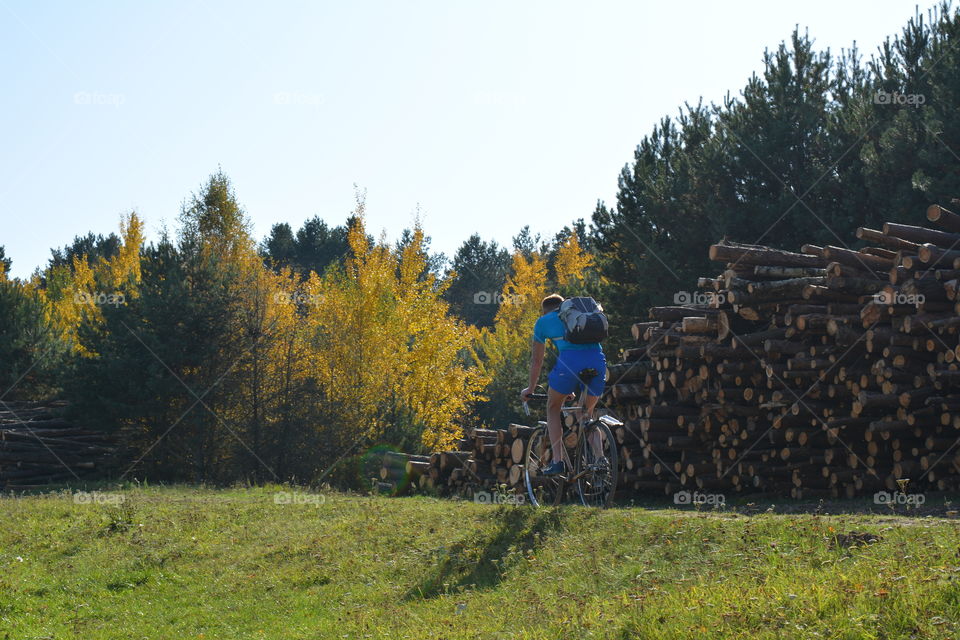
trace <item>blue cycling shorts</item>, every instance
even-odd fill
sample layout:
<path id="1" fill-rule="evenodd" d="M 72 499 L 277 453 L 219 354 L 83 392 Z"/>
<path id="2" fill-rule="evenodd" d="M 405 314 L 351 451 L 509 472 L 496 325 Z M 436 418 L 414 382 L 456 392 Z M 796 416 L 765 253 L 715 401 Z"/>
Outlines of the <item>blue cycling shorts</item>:
<path id="1" fill-rule="evenodd" d="M 578 375 L 583 369 L 591 368 L 596 369 L 598 375 L 589 381 L 587 388 L 589 396 L 602 396 L 605 384 L 606 363 L 604 353 L 599 350 L 564 350 L 559 353 L 557 362 L 548 377 L 549 387 L 560 393 L 567 394 L 579 391 L 583 384 Z"/>

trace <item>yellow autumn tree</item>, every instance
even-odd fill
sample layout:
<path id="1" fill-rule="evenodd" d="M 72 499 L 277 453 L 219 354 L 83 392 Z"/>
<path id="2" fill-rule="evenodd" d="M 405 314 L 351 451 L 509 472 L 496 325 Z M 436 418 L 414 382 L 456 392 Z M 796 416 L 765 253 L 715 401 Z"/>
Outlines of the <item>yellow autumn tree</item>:
<path id="1" fill-rule="evenodd" d="M 331 271 L 323 277 L 317 296 L 322 296 L 321 303 L 310 309 L 308 317 L 314 328 L 314 367 L 324 399 L 336 414 L 334 420 L 350 432 L 337 432 L 335 446 L 340 448 L 362 438 L 371 438 L 384 430 L 385 423 L 379 407 L 389 399 L 392 390 L 387 375 L 398 367 L 399 344 L 393 327 L 388 322 L 393 301 L 393 265 L 386 246 L 369 243 L 360 220 L 349 229 L 348 240 L 352 254 L 344 269 Z"/>
<path id="2" fill-rule="evenodd" d="M 577 232 L 573 230 L 565 229 L 565 235 L 557 243 L 552 265 L 557 287 L 557 292 L 566 297 L 589 296 L 600 299 L 606 289 L 607 282 L 600 273 L 592 254 L 585 250 L 580 242 Z"/>
<path id="3" fill-rule="evenodd" d="M 441 297 L 444 288 L 428 270 L 422 229 L 417 225 L 407 245 L 392 249 L 383 239 L 371 243 L 365 231 L 362 201 L 347 237 L 351 253 L 343 269 L 330 271 L 319 281 L 321 302 L 309 311 L 309 321 L 314 328 L 315 368 L 325 399 L 337 413 L 339 447 L 350 447 L 359 440 L 392 439 L 410 444 L 416 440 L 428 449 L 448 447 L 460 434 L 460 424 L 465 412 L 485 383 L 479 372 L 468 365 L 465 355 L 471 347 L 470 333 L 447 313 L 447 304 Z M 318 285 L 308 280 L 308 292 Z"/>
<path id="4" fill-rule="evenodd" d="M 279 279 L 280 290 L 276 299 L 282 302 L 291 316 L 283 318 L 278 333 L 279 346 L 275 364 L 279 372 L 275 393 L 278 400 L 278 410 L 273 417 L 272 427 L 276 436 L 278 447 L 275 463 L 277 473 L 285 478 L 289 467 L 303 459 L 303 452 L 294 448 L 303 446 L 311 447 L 313 442 L 321 443 L 316 447 L 328 445 L 330 429 L 338 429 L 339 425 L 333 424 L 328 417 L 333 413 L 328 403 L 322 401 L 319 380 L 321 373 L 317 368 L 316 345 L 316 322 L 310 317 L 317 313 L 319 306 L 324 304 L 324 283 L 320 276 L 311 271 L 305 280 L 298 272 L 283 270 Z M 327 451 L 339 456 L 341 452 Z"/>
<path id="5" fill-rule="evenodd" d="M 143 241 L 143 223 L 134 211 L 120 220 L 121 242 L 118 253 L 110 259 L 100 258 L 91 266 L 87 255 L 74 256 L 71 264 L 51 267 L 44 275 L 44 285 L 36 275 L 28 285 L 40 294 L 46 302 L 51 315 L 50 320 L 57 328 L 63 340 L 68 343 L 76 355 L 89 356 L 90 352 L 77 341 L 77 332 L 82 322 L 87 321 L 97 323 L 102 323 L 102 304 L 121 305 L 129 298 L 135 296 L 140 279 L 140 251 Z"/>
<path id="6" fill-rule="evenodd" d="M 234 290 L 235 309 L 229 316 L 231 326 L 228 332 L 238 344 L 239 359 L 232 369 L 231 402 L 225 412 L 234 420 L 236 432 L 244 434 L 237 454 L 245 462 L 240 466 L 249 474 L 261 480 L 284 475 L 291 447 L 295 446 L 293 425 L 306 414 L 298 409 L 305 401 L 298 395 L 310 373 L 307 364 L 307 340 L 299 325 L 298 312 L 305 300 L 296 285 L 298 278 L 287 269 L 275 272 L 268 269 L 250 244 L 245 244 L 232 254 L 231 262 L 236 278 L 230 283 Z"/>
<path id="7" fill-rule="evenodd" d="M 557 283 L 560 287 L 575 287 L 583 285 L 587 272 L 593 265 L 592 257 L 583 250 L 575 233 L 570 233 L 564 241 L 558 246 L 554 260 L 554 267 Z"/>
<path id="8" fill-rule="evenodd" d="M 134 211 L 122 218 L 120 223 L 121 243 L 118 253 L 111 260 L 104 262 L 102 269 L 104 283 L 116 291 L 121 291 L 128 297 L 137 295 L 137 286 L 141 279 L 140 251 L 144 240 L 143 223 Z"/>
<path id="9" fill-rule="evenodd" d="M 482 421 L 490 427 L 503 426 L 509 421 L 517 418 L 519 408 L 518 393 L 526 386 L 533 328 L 540 315 L 540 301 L 548 293 L 547 267 L 544 258 L 536 253 L 527 258 L 520 252 L 514 252 L 511 272 L 498 299 L 499 307 L 492 330 L 483 329 L 478 340 L 478 363 L 481 370 L 490 380 L 485 390 L 486 400 L 479 405 L 479 413 Z"/>
<path id="10" fill-rule="evenodd" d="M 405 327 L 407 344 L 402 380 L 398 392 L 403 405 L 410 408 L 418 423 L 422 425 L 421 442 L 427 449 L 434 450 L 450 447 L 460 435 L 467 408 L 486 382 L 477 369 L 468 367 L 465 356 L 471 346 L 471 337 L 464 324 L 450 315 L 448 304 L 441 298 L 450 281 L 439 282 L 435 275 L 429 272 L 423 232 L 418 222 L 411 240 L 399 253 L 397 309 L 400 326 Z"/>

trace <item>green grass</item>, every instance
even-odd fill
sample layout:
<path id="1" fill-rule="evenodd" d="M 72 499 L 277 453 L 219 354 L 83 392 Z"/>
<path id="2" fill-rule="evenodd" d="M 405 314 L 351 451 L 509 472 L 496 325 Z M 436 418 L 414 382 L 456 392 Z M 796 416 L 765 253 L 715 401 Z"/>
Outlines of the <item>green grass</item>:
<path id="1" fill-rule="evenodd" d="M 123 488 L 124 504 L 77 504 L 67 492 L 0 498 L 0 639 L 201 638 L 447 638 L 947 638 L 960 636 L 960 524 L 953 518 L 871 514 L 837 515 L 711 512 L 662 508 L 623 508 L 601 511 L 572 507 L 539 510 L 427 498 L 385 498 L 326 493 L 322 504 L 276 504 L 273 495 L 283 487 L 218 490 L 191 487 Z M 852 532 L 880 537 L 878 542 L 862 543 Z"/>

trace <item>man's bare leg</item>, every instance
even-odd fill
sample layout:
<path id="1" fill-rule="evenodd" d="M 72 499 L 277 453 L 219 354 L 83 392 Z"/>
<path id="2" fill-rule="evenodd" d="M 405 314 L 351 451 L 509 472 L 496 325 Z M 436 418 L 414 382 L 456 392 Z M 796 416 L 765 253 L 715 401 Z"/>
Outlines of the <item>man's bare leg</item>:
<path id="1" fill-rule="evenodd" d="M 581 424 L 585 424 L 584 418 L 592 421 L 595 407 L 601 396 L 588 395 L 585 390 L 582 395 L 581 407 L 582 406 Z M 592 451 L 594 452 L 595 456 L 601 454 L 602 450 L 602 444 L 599 430 L 594 429 L 591 434 L 589 443 Z"/>
<path id="2" fill-rule="evenodd" d="M 561 460 L 562 448 L 562 430 L 561 409 L 567 396 L 557 391 L 552 388 L 548 388 L 547 409 L 547 428 L 551 444 L 552 458 L 552 462 L 557 462 Z"/>

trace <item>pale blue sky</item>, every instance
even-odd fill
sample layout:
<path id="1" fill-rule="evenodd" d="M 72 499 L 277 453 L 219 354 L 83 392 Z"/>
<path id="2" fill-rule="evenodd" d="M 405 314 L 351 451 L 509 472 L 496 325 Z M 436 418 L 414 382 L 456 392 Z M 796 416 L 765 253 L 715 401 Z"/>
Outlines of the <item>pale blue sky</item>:
<path id="1" fill-rule="evenodd" d="M 916 9 L 909 1 L 701 2 L 512 2 L 479 1 L 383 2 L 49 2 L 0 0 L 0 74 L 5 90 L 0 101 L 0 242 L 14 261 L 13 275 L 25 276 L 76 235 L 116 231 L 120 215 L 134 209 L 145 219 L 151 240 L 164 223 L 173 227 L 181 202 L 220 166 L 230 176 L 260 240 L 276 221 L 298 226 L 314 214 L 338 225 L 353 207 L 354 183 L 366 189 L 369 226 L 393 239 L 411 222 L 418 206 L 434 248 L 450 255 L 473 231 L 506 244 L 522 225 L 549 236 L 577 217 L 589 218 L 597 199 L 614 200 L 618 173 L 655 122 L 687 101 L 719 101 L 728 90 L 736 93 L 761 65 L 763 51 L 788 38 L 795 24 L 808 28 L 818 47 L 838 52 L 855 41 L 865 55 L 874 52 L 885 36 L 897 33 Z"/>

